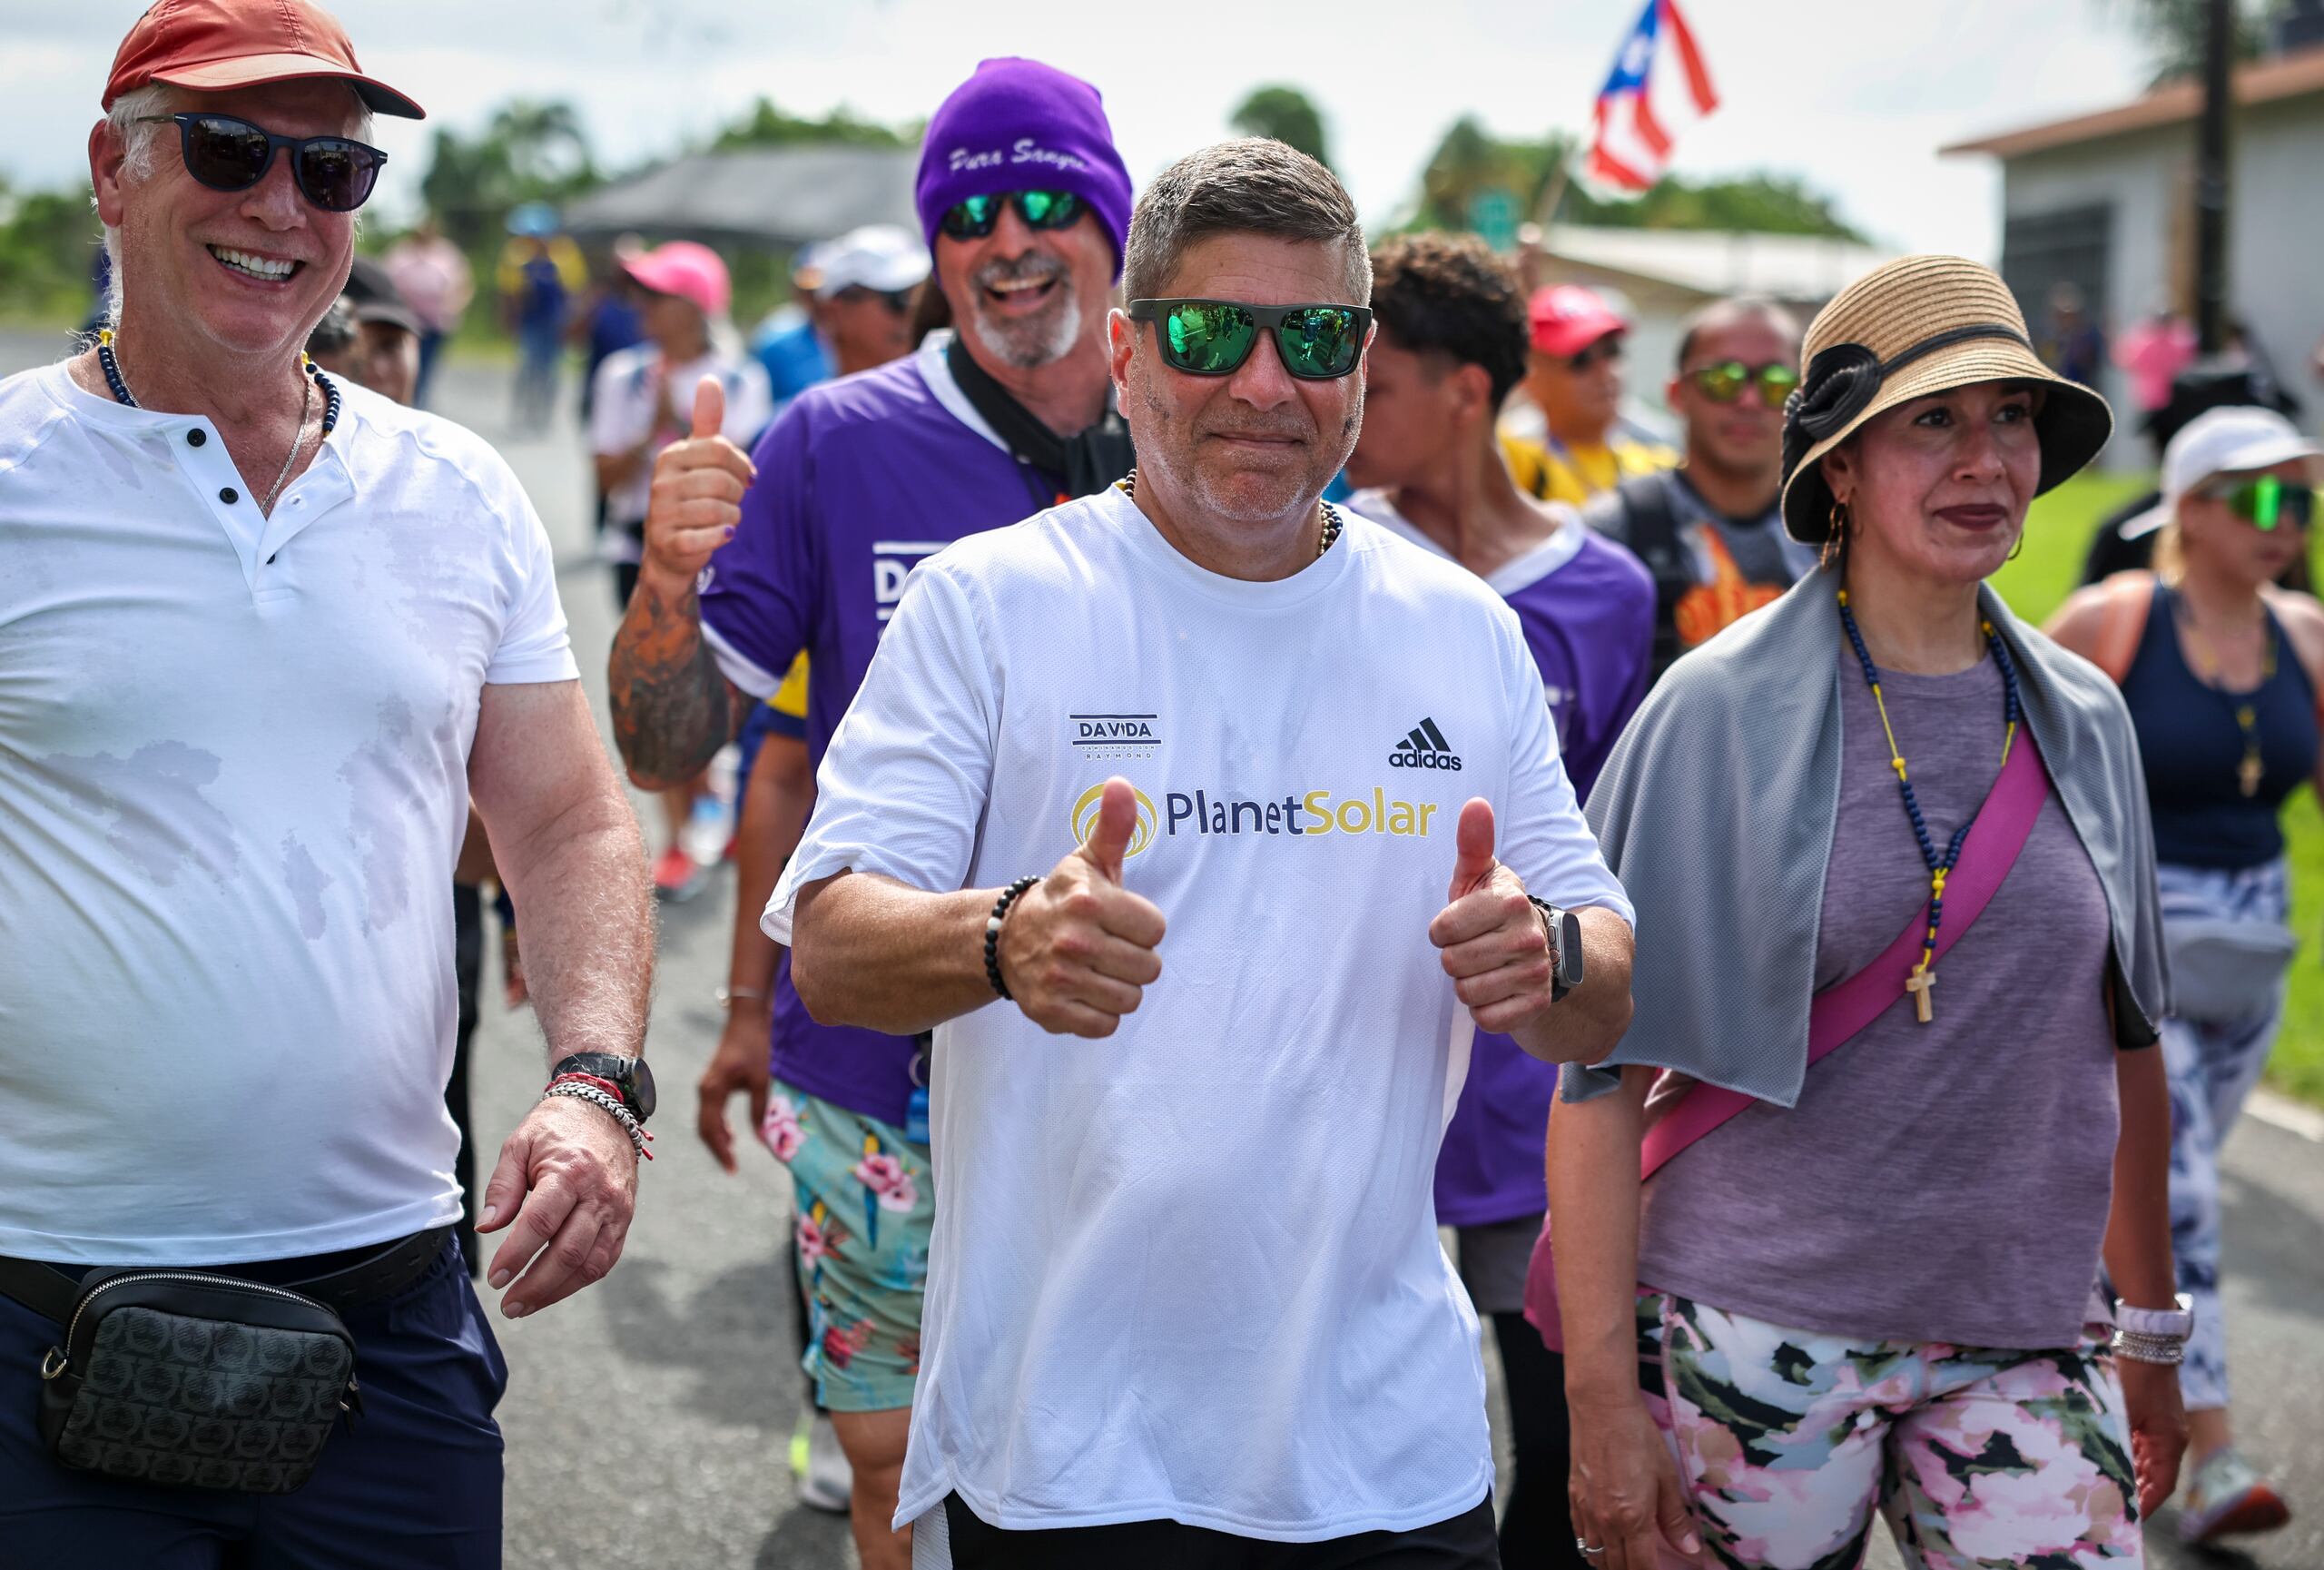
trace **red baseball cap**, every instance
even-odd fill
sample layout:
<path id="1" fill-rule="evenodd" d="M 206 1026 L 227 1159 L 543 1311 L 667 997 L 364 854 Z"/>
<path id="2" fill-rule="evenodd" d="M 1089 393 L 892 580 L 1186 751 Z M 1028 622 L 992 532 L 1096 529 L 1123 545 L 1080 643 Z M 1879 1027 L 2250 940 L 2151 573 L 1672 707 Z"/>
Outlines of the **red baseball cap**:
<path id="1" fill-rule="evenodd" d="M 1545 353 L 1559 356 L 1573 356 L 1610 334 L 1626 331 L 1629 323 L 1598 294 L 1580 285 L 1564 284 L 1546 287 L 1534 292 L 1528 304 L 1531 345 Z"/>
<path id="2" fill-rule="evenodd" d="M 724 315 L 731 302 L 731 287 L 728 271 L 716 252 L 699 243 L 677 240 L 620 262 L 624 271 L 641 286 L 655 293 L 671 295 L 688 301 L 711 318 Z"/>
<path id="3" fill-rule="evenodd" d="M 294 79 L 335 78 L 347 81 L 368 107 L 377 114 L 416 119 L 426 117 L 418 103 L 362 73 L 344 28 L 329 13 L 305 0 L 157 0 L 137 22 L 120 45 L 102 103 L 109 112 L 119 96 L 155 83 L 200 91 L 216 91 Z"/>

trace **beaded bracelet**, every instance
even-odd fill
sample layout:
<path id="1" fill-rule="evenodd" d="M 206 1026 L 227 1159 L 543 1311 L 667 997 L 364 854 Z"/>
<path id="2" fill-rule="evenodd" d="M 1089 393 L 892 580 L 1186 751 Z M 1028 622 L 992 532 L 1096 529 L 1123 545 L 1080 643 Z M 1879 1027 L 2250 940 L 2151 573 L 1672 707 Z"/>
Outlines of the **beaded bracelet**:
<path id="1" fill-rule="evenodd" d="M 1029 874 L 1014 881 L 999 895 L 986 923 L 984 941 L 984 961 L 988 981 L 998 996 L 1004 1001 L 1013 1001 L 1013 996 L 1005 982 L 1000 966 L 998 943 L 1003 921 L 1014 903 L 1040 879 Z"/>
<path id="2" fill-rule="evenodd" d="M 617 1119 L 641 1159 L 649 1160 L 654 1158 L 646 1147 L 653 1136 L 645 1131 L 629 1110 L 618 1098 L 575 1078 L 567 1077 L 553 1083 L 544 1093 L 544 1098 L 557 1097 L 582 1100 L 605 1109 Z"/>

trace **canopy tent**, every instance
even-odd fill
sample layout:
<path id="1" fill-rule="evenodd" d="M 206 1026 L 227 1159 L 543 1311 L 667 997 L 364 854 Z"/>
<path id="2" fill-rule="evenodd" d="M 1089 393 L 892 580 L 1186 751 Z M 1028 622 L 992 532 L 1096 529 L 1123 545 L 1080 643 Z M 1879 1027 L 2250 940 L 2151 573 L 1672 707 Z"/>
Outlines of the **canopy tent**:
<path id="1" fill-rule="evenodd" d="M 569 205 L 565 214 L 566 232 L 583 239 L 635 232 L 657 239 L 679 238 L 793 249 L 875 222 L 897 223 L 919 232 L 911 190 L 919 154 L 914 151 L 849 146 L 807 145 L 690 155 L 593 193 Z"/>

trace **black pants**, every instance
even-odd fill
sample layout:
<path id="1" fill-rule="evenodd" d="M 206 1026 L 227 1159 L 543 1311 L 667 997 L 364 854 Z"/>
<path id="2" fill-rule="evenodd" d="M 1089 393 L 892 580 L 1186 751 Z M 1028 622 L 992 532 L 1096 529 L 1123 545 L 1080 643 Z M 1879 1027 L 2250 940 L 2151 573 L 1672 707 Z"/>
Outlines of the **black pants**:
<path id="1" fill-rule="evenodd" d="M 1546 1348 L 1538 1331 L 1517 1311 L 1493 1314 L 1491 1318 L 1503 1368 L 1514 1454 L 1513 1481 L 1501 1526 L 1500 1545 L 1504 1565 L 1527 1570 L 1597 1570 L 1576 1549 L 1568 1488 L 1571 1467 L 1571 1439 L 1562 1357 Z"/>
<path id="2" fill-rule="evenodd" d="M 1287 1544 L 1252 1539 L 1166 1520 L 1051 1530 L 1009 1531 L 988 1526 L 954 1494 L 943 1503 L 952 1570 L 1498 1570 L 1502 1562 L 1495 1545 L 1492 1501 L 1490 1497 L 1456 1517 L 1410 1532 L 1374 1531 L 1316 1543 Z"/>

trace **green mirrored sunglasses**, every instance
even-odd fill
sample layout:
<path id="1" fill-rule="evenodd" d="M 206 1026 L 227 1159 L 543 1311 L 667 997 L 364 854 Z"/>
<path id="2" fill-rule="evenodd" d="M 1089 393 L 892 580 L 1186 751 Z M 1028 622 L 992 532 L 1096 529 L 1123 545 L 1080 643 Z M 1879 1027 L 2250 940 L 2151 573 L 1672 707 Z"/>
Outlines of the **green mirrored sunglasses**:
<path id="1" fill-rule="evenodd" d="M 1198 376 L 1226 376 L 1240 369 L 1252 354 L 1261 330 L 1272 330 L 1284 367 L 1294 378 L 1322 380 L 1343 378 L 1354 369 L 1368 334 L 1373 313 L 1366 308 L 1335 304 L 1265 305 L 1209 299 L 1150 299 L 1131 301 L 1127 312 L 1133 321 L 1153 321 L 1164 360 L 1177 370 Z"/>
<path id="2" fill-rule="evenodd" d="M 1800 377 L 1797 369 L 1784 362 L 1770 362 L 1754 367 L 1734 360 L 1701 366 L 1687 374 L 1704 396 L 1717 403 L 1733 403 L 1742 397 L 1747 388 L 1756 383 L 1762 404 L 1770 410 L 1781 410 L 1790 393 L 1799 386 Z"/>
<path id="3" fill-rule="evenodd" d="M 943 233 L 957 239 L 976 239 L 990 234 L 1005 204 L 1013 207 L 1027 227 L 1035 231 L 1064 228 L 1071 224 L 1082 212 L 1081 199 L 1073 193 L 1047 190 L 1029 190 L 971 196 L 948 209 L 940 223 Z"/>
<path id="4" fill-rule="evenodd" d="M 2314 488 L 2269 473 L 2248 479 L 2218 481 L 2200 489 L 2199 495 L 2224 501 L 2234 514 L 2263 531 L 2271 531 L 2285 521 L 2305 530 L 2313 520 L 2316 494 Z"/>

